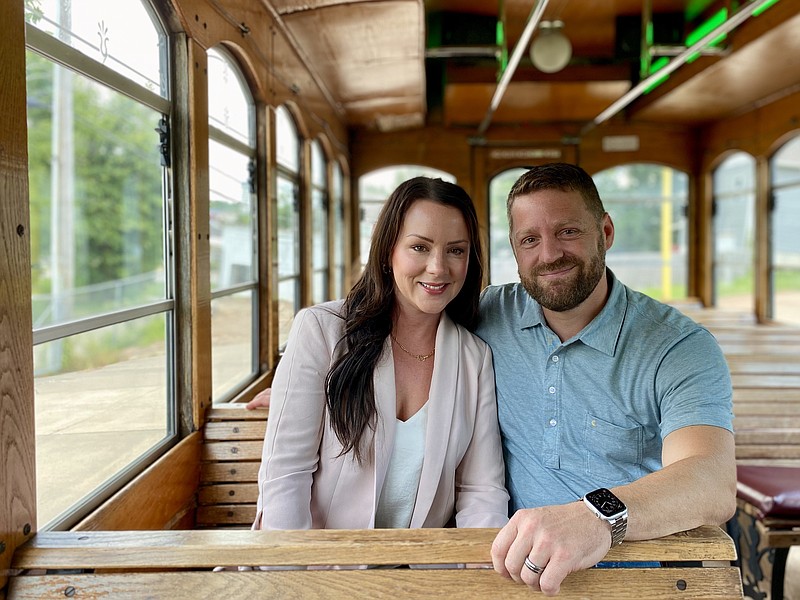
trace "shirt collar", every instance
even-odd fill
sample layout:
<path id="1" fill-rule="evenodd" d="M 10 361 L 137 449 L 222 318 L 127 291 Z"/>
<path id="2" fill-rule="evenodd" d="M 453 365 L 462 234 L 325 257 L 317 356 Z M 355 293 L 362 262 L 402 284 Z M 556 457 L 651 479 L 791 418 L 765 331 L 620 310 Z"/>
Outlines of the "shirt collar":
<path id="1" fill-rule="evenodd" d="M 578 340 L 591 347 L 610 356 L 614 356 L 626 313 L 628 302 L 624 285 L 618 281 L 611 270 L 607 268 L 606 273 L 610 290 L 608 300 L 597 316 L 575 336 L 564 343 L 572 343 Z M 519 322 L 521 329 L 539 326 L 546 326 L 546 321 L 544 317 L 542 307 L 523 290 L 529 299 L 525 306 Z"/>

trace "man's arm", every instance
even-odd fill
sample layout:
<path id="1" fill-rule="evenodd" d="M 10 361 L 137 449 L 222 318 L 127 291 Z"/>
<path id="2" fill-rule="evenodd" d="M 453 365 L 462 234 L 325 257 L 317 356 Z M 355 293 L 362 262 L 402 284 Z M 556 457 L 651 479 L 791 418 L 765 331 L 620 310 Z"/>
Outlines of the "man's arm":
<path id="1" fill-rule="evenodd" d="M 675 430 L 664 439 L 662 454 L 663 468 L 629 485 L 613 490 L 629 507 L 629 524 L 626 539 L 635 540 L 655 538 L 707 524 L 723 525 L 736 511 L 736 479 L 734 437 L 732 433 L 722 428 L 710 426 L 691 426 Z"/>
<path id="2" fill-rule="evenodd" d="M 674 431 L 665 438 L 662 452 L 663 468 L 632 483 L 612 490 L 628 507 L 629 517 L 626 540 L 638 540 L 659 537 L 705 524 L 722 524 L 734 514 L 736 482 L 733 434 L 725 429 L 711 426 L 691 426 Z M 581 501 L 564 505 L 520 510 L 498 534 L 492 548 L 493 565 L 499 573 L 525 583 L 550 595 L 558 593 L 561 583 L 569 573 L 591 567 L 602 559 L 610 548 L 611 538 L 609 525 L 595 517 Z M 535 574 L 523 564 L 526 557 L 545 571 L 540 575 Z"/>

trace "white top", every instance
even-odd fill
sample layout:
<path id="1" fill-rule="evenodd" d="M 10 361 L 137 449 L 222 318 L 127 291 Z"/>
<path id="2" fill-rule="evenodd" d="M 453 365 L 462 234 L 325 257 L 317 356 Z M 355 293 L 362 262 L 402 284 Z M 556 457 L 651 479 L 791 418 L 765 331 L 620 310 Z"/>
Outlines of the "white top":
<path id="1" fill-rule="evenodd" d="M 394 446 L 376 511 L 375 528 L 409 528 L 418 490 L 424 457 L 425 437 L 427 418 L 427 403 L 406 421 L 397 420 L 395 434 Z"/>

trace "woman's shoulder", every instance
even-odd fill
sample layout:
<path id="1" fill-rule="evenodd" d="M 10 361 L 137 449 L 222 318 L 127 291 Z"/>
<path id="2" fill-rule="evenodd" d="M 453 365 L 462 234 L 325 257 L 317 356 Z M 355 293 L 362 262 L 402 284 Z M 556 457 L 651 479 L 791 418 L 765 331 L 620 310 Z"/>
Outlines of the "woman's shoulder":
<path id="1" fill-rule="evenodd" d="M 344 307 L 344 300 L 340 299 L 316 304 L 302 309 L 298 311 L 298 315 L 305 314 L 313 315 L 318 321 L 341 320 L 342 318 Z"/>
<path id="2" fill-rule="evenodd" d="M 303 308 L 294 316 L 294 322 L 302 329 L 309 326 L 314 327 L 314 323 L 323 330 L 336 329 L 340 329 L 343 325 L 343 312 L 344 300 L 334 300 Z"/>
<path id="3" fill-rule="evenodd" d="M 469 349 L 482 353 L 489 351 L 489 347 L 486 342 L 464 326 L 451 320 L 454 330 L 458 332 L 459 340 L 462 348 Z"/>

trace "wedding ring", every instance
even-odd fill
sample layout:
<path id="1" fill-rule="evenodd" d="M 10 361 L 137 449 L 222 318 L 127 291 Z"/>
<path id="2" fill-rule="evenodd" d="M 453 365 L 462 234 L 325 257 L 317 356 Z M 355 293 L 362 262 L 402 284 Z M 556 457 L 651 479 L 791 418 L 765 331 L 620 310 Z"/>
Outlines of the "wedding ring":
<path id="1" fill-rule="evenodd" d="M 534 573 L 538 575 L 542 573 L 544 569 L 538 566 L 531 561 L 529 557 L 525 557 L 524 565 Z"/>

